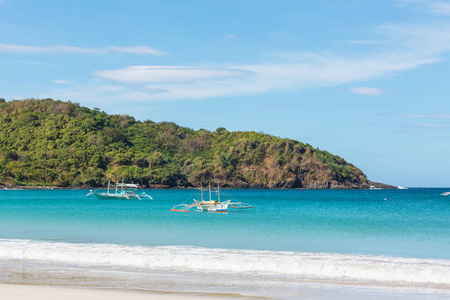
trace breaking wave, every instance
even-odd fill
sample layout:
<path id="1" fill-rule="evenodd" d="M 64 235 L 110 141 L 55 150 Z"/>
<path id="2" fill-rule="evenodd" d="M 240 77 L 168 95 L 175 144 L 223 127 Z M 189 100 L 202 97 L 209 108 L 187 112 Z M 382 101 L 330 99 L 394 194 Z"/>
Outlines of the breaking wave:
<path id="1" fill-rule="evenodd" d="M 450 289 L 450 261 L 446 260 L 409 258 L 363 255 L 324 253 L 313 253 L 224 249 L 214 249 L 197 247 L 175 246 L 161 246 L 155 247 L 129 246 L 106 244 L 80 244 L 23 240 L 0 240 L 0 260 L 6 261 L 17 260 L 60 265 L 66 264 L 135 269 L 153 271 L 211 273 L 229 275 L 238 274 L 242 276 L 262 276 L 282 279 L 297 280 L 323 280 L 336 283 L 349 282 L 364 284 L 402 285 L 427 286 L 431 285 L 446 289 Z"/>

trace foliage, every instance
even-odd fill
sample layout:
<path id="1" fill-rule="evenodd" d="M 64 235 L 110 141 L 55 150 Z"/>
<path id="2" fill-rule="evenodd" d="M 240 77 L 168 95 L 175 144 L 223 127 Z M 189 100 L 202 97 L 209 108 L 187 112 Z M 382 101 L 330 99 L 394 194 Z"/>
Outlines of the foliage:
<path id="1" fill-rule="evenodd" d="M 222 127 L 213 132 L 203 129 L 197 130 L 181 127 L 171 122 L 136 121 L 133 117 L 125 115 L 109 115 L 96 108 L 92 110 L 75 103 L 49 99 L 37 100 L 36 99 L 0 101 L 0 183 L 9 184 L 44 185 L 67 187 L 88 186 L 95 187 L 105 185 L 108 179 L 133 181 L 146 186 L 182 187 L 205 185 L 210 182 L 219 182 L 224 186 L 245 187 L 330 187 L 334 185 L 344 187 L 359 187 L 367 182 L 366 176 L 357 168 L 339 157 L 297 141 L 254 132 L 230 132 Z"/>

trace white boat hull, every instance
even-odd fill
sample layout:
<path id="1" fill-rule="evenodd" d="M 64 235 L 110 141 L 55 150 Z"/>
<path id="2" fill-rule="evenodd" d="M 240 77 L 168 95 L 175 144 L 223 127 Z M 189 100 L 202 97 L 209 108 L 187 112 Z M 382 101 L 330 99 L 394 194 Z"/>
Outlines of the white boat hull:
<path id="1" fill-rule="evenodd" d="M 111 189 L 110 181 L 108 181 L 108 186 L 106 192 L 103 192 L 91 190 L 86 196 L 94 195 L 99 199 L 107 199 L 122 200 L 137 199 L 141 200 L 143 198 L 148 198 L 153 200 L 153 198 L 142 191 L 138 191 L 138 185 L 131 183 L 118 183 L 114 184 Z"/>
<path id="2" fill-rule="evenodd" d="M 141 198 L 134 196 L 130 195 L 118 194 L 104 193 L 92 192 L 92 194 L 96 196 L 99 199 L 113 199 L 126 200 L 136 198 Z"/>
<path id="3" fill-rule="evenodd" d="M 86 196 L 90 195 L 94 195 L 99 199 L 122 200 L 126 200 L 135 199 L 141 200 L 143 198 L 147 198 L 152 199 L 150 196 L 144 193 L 139 194 L 133 193 L 104 193 L 93 191 L 92 191 Z"/>
<path id="4" fill-rule="evenodd" d="M 227 212 L 230 201 L 227 201 L 222 203 L 216 204 L 212 204 L 208 203 L 202 204 L 201 203 L 197 204 L 197 210 L 207 212 Z"/>

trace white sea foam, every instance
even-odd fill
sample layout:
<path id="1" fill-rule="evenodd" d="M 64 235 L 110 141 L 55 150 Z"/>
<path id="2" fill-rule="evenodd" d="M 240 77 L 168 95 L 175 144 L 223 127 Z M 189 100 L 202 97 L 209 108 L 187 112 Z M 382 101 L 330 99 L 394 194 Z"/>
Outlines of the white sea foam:
<path id="1" fill-rule="evenodd" d="M 31 261 L 50 264 L 51 263 L 108 267 L 155 270 L 182 272 L 211 273 L 230 275 L 236 274 L 252 276 L 261 276 L 273 278 L 293 280 L 313 280 L 337 283 L 348 282 L 363 284 L 370 284 L 396 286 L 434 286 L 445 289 L 450 289 L 450 260 L 408 258 L 324 253 L 309 253 L 274 251 L 237 250 L 229 249 L 214 249 L 195 247 L 172 246 L 156 247 L 128 246 L 104 244 L 80 244 L 45 242 L 26 240 L 0 240 L 0 259 L 5 261 L 12 260 Z"/>

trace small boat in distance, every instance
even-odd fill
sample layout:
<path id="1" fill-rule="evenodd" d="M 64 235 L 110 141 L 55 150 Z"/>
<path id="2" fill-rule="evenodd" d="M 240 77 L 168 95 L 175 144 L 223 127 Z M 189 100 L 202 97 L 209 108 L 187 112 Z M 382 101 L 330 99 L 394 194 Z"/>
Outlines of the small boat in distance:
<path id="1" fill-rule="evenodd" d="M 374 187 L 376 186 L 372 185 L 368 188 L 371 190 L 379 190 L 383 188 Z"/>
<path id="2" fill-rule="evenodd" d="M 99 199 L 111 199 L 124 200 L 135 199 L 142 200 L 142 198 L 148 198 L 153 200 L 153 198 L 142 191 L 138 191 L 138 185 L 131 183 L 118 183 L 114 185 L 110 186 L 110 181 L 108 181 L 108 186 L 106 192 L 99 192 L 95 190 L 91 190 L 86 196 L 90 196 L 94 195 Z"/>
<path id="3" fill-rule="evenodd" d="M 397 189 L 405 190 L 408 189 L 407 187 L 399 186 L 398 185 Z"/>
<path id="4" fill-rule="evenodd" d="M 180 204 L 173 207 L 171 211 L 189 212 L 192 208 L 196 207 L 197 211 L 206 212 L 227 212 L 229 207 L 237 209 L 244 209 L 253 208 L 253 206 L 240 202 L 231 202 L 231 200 L 227 200 L 222 202 L 220 200 L 220 190 L 218 185 L 217 190 L 211 190 L 210 184 L 208 189 L 200 187 L 200 200 L 193 199 L 194 203 L 190 204 Z M 209 200 L 205 200 L 203 194 L 205 191 L 209 191 Z M 213 192 L 217 194 L 217 199 L 212 199 L 212 194 Z"/>
<path id="5" fill-rule="evenodd" d="M 450 195 L 450 192 L 445 192 L 440 195 L 442 196 L 446 196 Z"/>

